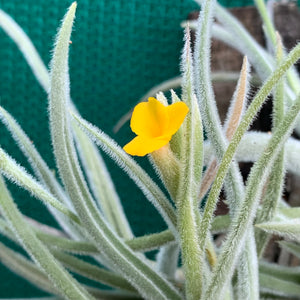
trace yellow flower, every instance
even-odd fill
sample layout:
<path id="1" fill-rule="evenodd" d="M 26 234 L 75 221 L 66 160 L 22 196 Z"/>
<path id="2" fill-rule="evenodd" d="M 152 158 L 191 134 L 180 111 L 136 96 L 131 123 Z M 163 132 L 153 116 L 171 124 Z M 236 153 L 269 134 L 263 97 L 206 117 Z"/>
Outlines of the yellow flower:
<path id="1" fill-rule="evenodd" d="M 184 102 L 179 102 L 166 106 L 153 97 L 149 97 L 148 102 L 139 103 L 134 109 L 132 116 L 130 125 L 133 132 L 137 134 L 137 136 L 123 148 L 127 153 L 132 155 L 143 156 L 161 148 L 169 142 L 174 134 L 177 132 L 184 120 L 189 110 L 187 106 Z"/>

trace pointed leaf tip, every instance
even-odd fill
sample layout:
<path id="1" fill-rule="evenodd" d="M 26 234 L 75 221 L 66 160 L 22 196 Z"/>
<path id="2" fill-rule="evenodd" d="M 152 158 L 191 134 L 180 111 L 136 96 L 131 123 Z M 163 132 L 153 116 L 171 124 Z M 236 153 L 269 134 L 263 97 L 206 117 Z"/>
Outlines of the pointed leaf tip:
<path id="1" fill-rule="evenodd" d="M 74 17 L 77 7 L 77 1 L 76 1 L 72 3 L 69 8 L 67 12 L 67 15 L 72 15 Z"/>

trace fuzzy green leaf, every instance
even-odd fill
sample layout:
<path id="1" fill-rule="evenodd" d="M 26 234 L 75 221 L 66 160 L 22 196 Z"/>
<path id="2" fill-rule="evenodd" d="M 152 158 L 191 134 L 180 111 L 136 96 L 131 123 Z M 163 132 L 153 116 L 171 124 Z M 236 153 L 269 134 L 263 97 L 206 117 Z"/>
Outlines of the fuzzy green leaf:
<path id="1" fill-rule="evenodd" d="M 248 230 L 249 226 L 251 226 L 258 204 L 262 190 L 264 181 L 269 174 L 270 168 L 272 165 L 282 146 L 290 134 L 295 125 L 300 108 L 300 95 L 293 106 L 287 113 L 283 120 L 275 131 L 265 151 L 259 160 L 255 164 L 250 173 L 246 190 L 245 199 L 242 203 L 241 207 L 232 223 L 227 239 L 223 246 L 217 265 L 212 276 L 207 290 L 205 295 L 206 299 L 214 299 L 219 296 L 222 291 L 226 286 L 226 282 L 229 278 L 229 274 L 232 274 Z M 226 154 L 230 153 L 231 147 L 235 150 L 237 146 L 237 143 L 231 143 Z M 222 163 L 229 166 L 229 162 L 226 158 L 221 164 L 220 170 L 222 170 Z M 242 122 L 237 131 L 238 132 L 245 124 Z M 234 141 L 237 136 L 236 133 L 232 140 Z M 300 50 L 300 46 L 298 46 L 298 50 Z M 214 190 L 214 185 L 211 189 Z M 217 281 L 219 284 L 215 284 Z"/>
<path id="2" fill-rule="evenodd" d="M 180 295 L 176 289 L 163 277 L 159 274 L 145 261 L 140 257 L 136 256 L 133 252 L 117 235 L 106 222 L 94 203 L 82 174 L 76 153 L 70 128 L 69 113 L 68 115 L 70 97 L 68 67 L 69 42 L 75 13 L 75 11 L 67 15 L 59 32 L 58 35 L 51 65 L 51 87 L 49 91 L 51 132 L 55 156 L 60 174 L 62 178 L 63 182 L 86 231 L 87 238 L 94 243 L 105 258 L 105 262 L 122 274 L 140 293 L 145 298 L 149 297 L 150 295 L 158 300 L 170 298 L 179 299 Z"/>
<path id="3" fill-rule="evenodd" d="M 57 291 L 53 286 L 45 274 L 37 267 L 30 261 L 23 256 L 7 247 L 4 244 L 0 243 L 0 260 L 2 264 L 3 264 L 12 271 L 18 275 L 22 277 L 34 285 L 43 290 L 51 294 L 56 295 L 60 295 Z"/>
<path id="4" fill-rule="evenodd" d="M 287 281 L 298 283 L 300 282 L 300 267 L 291 267 L 275 264 L 277 263 L 270 263 L 263 261 L 261 261 L 259 265 L 259 272 L 262 274 L 270 275 Z"/>
<path id="5" fill-rule="evenodd" d="M 289 220 L 278 222 L 268 222 L 257 224 L 255 226 L 269 233 L 275 234 L 290 239 L 300 242 L 300 218 L 296 218 L 298 219 Z"/>
<path id="6" fill-rule="evenodd" d="M 34 171 L 36 175 L 39 179 L 56 198 L 61 202 L 70 208 L 72 208 L 72 205 L 69 200 L 62 188 L 56 179 L 53 173 L 49 168 L 38 152 L 29 138 L 22 129 L 19 125 L 14 119 L 4 108 L 0 107 L 0 118 L 7 127 L 10 132 L 21 150 L 27 158 Z M 76 238 L 80 237 L 81 235 L 77 227 L 75 228 L 68 218 L 56 210 L 51 207 L 53 206 L 47 205 L 47 207 L 64 230 L 68 234 Z"/>
<path id="7" fill-rule="evenodd" d="M 25 170 L 24 168 L 19 165 L 0 148 L 0 171 L 10 180 L 15 183 L 24 188 L 43 201 L 47 204 L 49 204 L 55 208 L 60 211 L 72 220 L 77 223 L 79 223 L 79 218 L 62 203 L 60 202 L 52 195 L 39 183 L 29 174 Z"/>
<path id="8" fill-rule="evenodd" d="M 121 289 L 132 292 L 136 291 L 130 284 L 130 283 L 120 276 L 113 273 L 97 266 L 86 262 L 83 260 L 76 257 L 59 251 L 51 250 L 51 251 L 55 258 L 61 262 L 65 267 L 74 272 L 80 275 L 100 283 L 113 287 Z"/>
<path id="9" fill-rule="evenodd" d="M 214 96 L 209 68 L 210 64 L 209 59 L 210 39 L 211 35 L 213 8 L 216 1 L 204 1 L 199 19 L 196 33 L 195 56 L 195 75 L 196 88 L 201 114 L 208 137 L 212 144 L 217 158 L 220 161 L 225 152 L 227 143 L 218 114 Z M 233 216 L 244 196 L 244 190 L 242 178 L 237 163 L 233 161 L 230 167 L 229 172 L 224 182 L 226 194 L 230 209 L 231 216 Z M 204 214 L 199 227 L 199 236 L 200 250 L 203 260 L 205 245 L 209 234 L 208 230 L 213 216 L 213 208 L 208 215 Z M 245 67 L 238 85 L 237 90 L 241 92 L 241 95 L 246 95 L 248 82 L 247 78 L 249 68 L 245 62 Z M 248 290 L 252 290 L 253 295 L 258 293 L 254 289 L 258 288 L 256 283 Z M 254 283 L 255 279 L 251 280 L 244 277 L 243 281 Z M 249 264 L 249 267 L 243 268 L 243 270 L 249 270 L 255 266 Z M 246 258 L 245 263 L 250 262 Z M 242 79 L 243 74 L 246 79 Z M 244 85 L 244 94 L 242 91 Z M 238 99 L 242 102 L 244 99 Z M 253 253 L 249 251 L 249 255 Z M 215 201 L 218 201 L 216 196 Z M 256 273 L 252 272 L 253 276 Z M 201 20 L 201 14 L 203 17 Z"/>
<path id="10" fill-rule="evenodd" d="M 6 187 L 2 177 L 0 177 L 0 186 L 1 194 L 0 201 L 1 211 L 10 225 L 18 239 L 24 248 L 56 288 L 60 295 L 65 298 L 83 300 L 89 300 L 93 299 L 91 295 L 79 285 L 79 284 L 57 261 L 51 254 L 47 248 L 39 240 L 23 218 L 13 201 Z"/>
<path id="11" fill-rule="evenodd" d="M 175 280 L 175 273 L 177 269 L 180 250 L 179 245 L 175 242 L 173 242 L 161 247 L 156 257 L 157 268 L 161 273 L 166 275 L 169 279 Z"/>
<path id="12" fill-rule="evenodd" d="M 270 221 L 274 216 L 279 203 L 282 197 L 282 193 L 284 185 L 285 172 L 284 165 L 284 149 L 282 149 L 273 165 L 271 170 L 270 175 L 266 183 L 266 187 L 262 201 L 262 207 L 258 214 L 256 219 L 256 223 L 260 223 Z M 283 77 L 278 83 L 275 89 L 274 95 L 273 108 L 272 131 L 274 131 L 283 119 L 284 113 L 284 86 L 285 78 Z M 269 238 L 268 234 L 260 230 L 256 230 L 255 234 L 256 236 L 257 248 L 258 256 L 261 257 L 268 242 Z M 283 48 L 280 39 L 278 39 L 277 50 L 277 60 L 279 64 L 282 60 L 283 56 Z"/>
<path id="13" fill-rule="evenodd" d="M 179 175 L 179 183 L 176 201 L 178 215 L 178 227 L 180 238 L 183 264 L 186 282 L 185 283 L 185 289 L 187 300 L 199 299 L 201 295 L 203 283 L 203 261 L 201 261 L 201 253 L 198 238 L 198 225 L 199 219 L 198 196 L 200 188 L 200 181 L 202 176 L 203 144 L 202 123 L 194 92 L 194 77 L 192 63 L 193 65 L 193 59 L 191 51 L 189 27 L 187 27 L 185 37 L 185 45 L 182 56 L 182 67 L 183 75 L 182 88 L 183 92 L 182 97 L 183 101 L 187 104 L 190 110 L 183 124 L 182 131 L 183 135 L 181 149 L 181 167 Z"/>
<path id="14" fill-rule="evenodd" d="M 0 26 L 6 33 L 16 44 L 19 48 L 32 70 L 35 76 L 41 85 L 46 91 L 49 89 L 50 83 L 48 71 L 43 62 L 36 49 L 26 34 L 23 30 L 10 16 L 0 9 Z"/>
<path id="15" fill-rule="evenodd" d="M 275 277 L 271 275 L 264 274 L 260 274 L 259 278 L 260 280 L 260 290 L 264 292 L 267 292 L 273 295 L 279 296 L 283 296 L 287 298 L 298 299 L 300 299 L 300 284 L 299 284 L 281 279 Z"/>
<path id="16" fill-rule="evenodd" d="M 240 256 L 237 269 L 237 284 L 236 291 L 238 299 L 243 299 L 256 300 L 260 299 L 259 296 L 259 278 L 258 263 L 254 233 L 253 229 L 252 227 L 247 235 L 247 240 L 244 248 Z"/>
<path id="17" fill-rule="evenodd" d="M 267 144 L 271 138 L 271 134 L 267 133 L 251 131 L 246 133 L 242 138 L 235 155 L 235 159 L 239 162 L 254 162 L 259 158 Z M 300 175 L 300 161 L 298 158 L 298 154 L 300 151 L 300 142 L 294 138 L 289 138 L 284 146 L 285 156 L 285 168 L 290 172 L 294 174 Z M 213 154 L 212 145 L 207 141 L 205 141 L 204 146 L 204 164 L 206 167 L 209 163 Z"/>
<path id="18" fill-rule="evenodd" d="M 274 50 L 276 49 L 277 45 L 276 31 L 272 18 L 269 14 L 265 4 L 265 0 L 255 0 L 255 3 L 263 21 L 263 25 L 264 31 L 269 43 L 271 44 Z M 291 70 L 289 70 L 287 74 L 287 78 L 289 82 L 291 87 L 296 94 L 300 92 L 300 84 L 299 77 L 295 68 L 291 68 Z M 284 49 L 283 52 L 285 52 Z"/>

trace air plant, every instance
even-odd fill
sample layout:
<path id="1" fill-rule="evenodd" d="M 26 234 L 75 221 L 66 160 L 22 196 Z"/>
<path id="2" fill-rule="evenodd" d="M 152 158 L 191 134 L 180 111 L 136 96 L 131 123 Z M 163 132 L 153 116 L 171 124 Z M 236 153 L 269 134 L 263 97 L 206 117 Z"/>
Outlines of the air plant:
<path id="1" fill-rule="evenodd" d="M 197 0 L 202 7 L 198 21 L 186 24 L 184 43 L 181 60 L 181 78 L 175 82 L 181 84 L 181 96 L 171 90 L 171 105 L 160 90 L 171 87 L 167 84 L 154 89 L 156 96 L 135 106 L 130 127 L 138 136 L 122 149 L 113 139 L 81 117 L 70 97 L 68 62 L 70 38 L 77 4 L 73 2 L 64 18 L 55 42 L 50 73 L 45 67 L 32 43 L 19 26 L 4 12 L 0 10 L 0 25 L 19 47 L 41 86 L 48 92 L 50 125 L 53 150 L 61 183 L 47 165 L 26 134 L 10 114 L 0 106 L 0 118 L 27 158 L 36 175 L 31 175 L 0 147 L 0 233 L 22 247 L 28 254 L 30 259 L 0 243 L 0 261 L 16 273 L 57 299 L 192 299 L 233 299 L 300 299 L 300 267 L 288 267 L 265 261 L 263 257 L 266 245 L 274 233 L 282 238 L 281 247 L 300 258 L 300 207 L 291 207 L 282 199 L 285 172 L 300 174 L 299 156 L 300 142 L 290 137 L 293 130 L 300 131 L 300 80 L 292 65 L 300 58 L 300 43 L 287 54 L 282 45 L 280 36 L 276 32 L 262 0 L 255 0 L 264 22 L 266 36 L 272 46 L 269 52 L 258 45 L 237 20 L 213 0 Z M 128 175 L 161 215 L 168 227 L 165 231 L 139 237 L 134 236 L 97 145 Z M 224 125 L 222 127 L 216 107 L 210 68 L 210 44 L 212 35 L 238 49 L 245 57 Z M 44 203 L 60 225 L 60 231 L 28 218 L 19 211 L 4 181 L 11 181 L 29 192 Z M 271 93 L 273 104 L 272 134 L 247 131 L 267 98 Z M 134 159 L 133 155 L 148 156 L 166 189 L 167 195 Z M 247 103 L 251 77 L 250 62 L 262 83 L 250 104 Z M 214 216 L 222 187 L 229 210 L 228 215 Z M 109 290 L 84 284 L 72 276 L 69 271 L 109 286 Z M 238 161 L 254 161 L 246 183 L 243 182 Z M 190 28 L 197 30 L 194 52 L 191 48 Z M 144 253 L 157 248 L 158 254 L 155 259 L 149 259 Z M 224 235 L 221 245 L 215 243 L 215 236 Z M 213 16 L 218 19 L 219 25 L 213 23 Z M 91 257 L 88 263 L 82 255 Z M 179 254 L 183 261 L 179 265 Z M 207 137 L 204 141 L 204 129 Z"/>

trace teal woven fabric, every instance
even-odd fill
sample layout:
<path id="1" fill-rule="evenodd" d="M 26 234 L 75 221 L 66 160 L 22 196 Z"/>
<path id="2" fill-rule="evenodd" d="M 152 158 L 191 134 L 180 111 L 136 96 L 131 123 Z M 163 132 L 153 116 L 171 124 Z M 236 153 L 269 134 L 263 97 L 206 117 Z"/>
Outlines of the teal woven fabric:
<path id="1" fill-rule="evenodd" d="M 196 9 L 197 5 L 191 0 L 79 0 L 70 54 L 71 95 L 83 116 L 112 136 L 123 146 L 133 136 L 127 123 L 116 136 L 112 132 L 112 128 L 122 115 L 127 112 L 148 89 L 162 81 L 179 74 L 178 62 L 182 45 L 182 31 L 179 24 L 185 19 L 190 11 Z M 13 114 L 31 138 L 40 152 L 51 168 L 55 168 L 48 131 L 47 116 L 47 96 L 37 82 L 15 45 L 1 30 L 0 33 L 0 104 Z M 44 61 L 48 65 L 54 37 L 61 20 L 71 2 L 67 0 L 40 1 L 36 0 L 0 0 L 0 7 L 14 18 L 23 28 L 33 41 Z M 107 158 L 108 165 L 136 236 L 162 230 L 165 225 L 154 209 L 147 202 L 141 192 L 136 189 L 134 184 Z M 0 298 L 39 296 L 46 295 L 17 277 L 0 265 Z M 21 211 L 25 214 L 48 224 L 55 225 L 53 220 L 40 203 L 26 192 L 9 185 Z M 0 124 L 0 145 L 25 167 L 29 168 L 28 164 L 7 133 L 4 127 Z M 225 0 L 221 3 L 227 7 L 247 5 L 253 1 Z M 144 166 L 148 164 L 146 159 L 137 160 Z"/>

